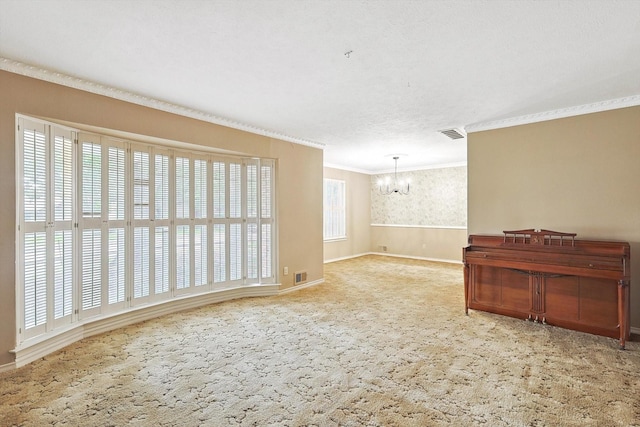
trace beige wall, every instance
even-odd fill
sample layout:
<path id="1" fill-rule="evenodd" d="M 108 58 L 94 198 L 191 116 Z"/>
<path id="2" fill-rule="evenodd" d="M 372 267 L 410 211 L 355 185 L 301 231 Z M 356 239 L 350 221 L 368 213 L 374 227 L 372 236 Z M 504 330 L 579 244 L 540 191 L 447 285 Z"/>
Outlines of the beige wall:
<path id="1" fill-rule="evenodd" d="M 0 70 L 0 146 L 3 154 L 0 158 L 0 198 L 4 201 L 0 206 L 0 270 L 2 274 L 0 278 L 0 365 L 12 362 L 13 356 L 8 352 L 16 346 L 15 273 L 16 182 L 15 175 L 15 113 L 61 121 L 72 122 L 221 149 L 251 156 L 277 158 L 278 249 L 277 254 L 280 266 L 288 266 L 290 271 L 307 270 L 309 282 L 323 278 L 322 216 L 322 150 L 290 143 L 176 115 L 6 72 Z M 292 275 L 278 277 L 284 287 L 292 286 Z"/>
<path id="2" fill-rule="evenodd" d="M 640 328 L 640 162 L 640 107 L 627 108 L 495 130 L 468 134 L 468 230 L 470 234 L 484 233 L 497 234 L 509 229 L 540 228 L 577 233 L 579 238 L 629 241 L 631 245 L 631 326 Z"/>
<path id="3" fill-rule="evenodd" d="M 324 178 L 336 179 L 345 181 L 347 206 L 346 221 L 346 228 L 347 238 L 343 240 L 324 242 L 324 260 L 328 261 L 360 255 L 370 252 L 370 220 L 371 216 L 370 185 L 370 175 L 325 167 L 324 172 Z"/>
<path id="4" fill-rule="evenodd" d="M 371 226 L 371 251 L 381 253 L 385 252 L 390 254 L 429 259 L 433 260 L 451 262 L 462 262 L 462 248 L 467 244 L 467 228 L 410 227 L 406 226 Z M 386 252 L 383 247 L 386 246 Z"/>

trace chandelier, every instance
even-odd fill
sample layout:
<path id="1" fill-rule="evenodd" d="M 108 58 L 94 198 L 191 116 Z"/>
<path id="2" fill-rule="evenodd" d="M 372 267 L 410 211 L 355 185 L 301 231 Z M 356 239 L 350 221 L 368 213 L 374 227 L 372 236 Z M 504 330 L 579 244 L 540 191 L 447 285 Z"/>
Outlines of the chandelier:
<path id="1" fill-rule="evenodd" d="M 394 156 L 395 166 L 393 180 L 388 175 L 383 181 L 382 179 L 378 181 L 378 189 L 380 194 L 385 195 L 389 195 L 395 193 L 403 195 L 409 194 L 410 183 L 408 179 L 406 181 L 402 180 L 398 181 L 397 176 L 397 162 L 399 158 L 398 156 Z"/>

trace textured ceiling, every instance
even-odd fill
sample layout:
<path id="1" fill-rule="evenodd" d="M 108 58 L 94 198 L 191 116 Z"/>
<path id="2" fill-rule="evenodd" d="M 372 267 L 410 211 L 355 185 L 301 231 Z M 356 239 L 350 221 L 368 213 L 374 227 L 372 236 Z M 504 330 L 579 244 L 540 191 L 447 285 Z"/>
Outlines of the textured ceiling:
<path id="1" fill-rule="evenodd" d="M 0 57 L 184 107 L 296 140 L 324 144 L 326 164 L 373 173 L 393 168 L 392 154 L 401 154 L 399 170 L 466 162 L 466 139 L 452 141 L 437 131 L 640 95 L 640 0 L 500 1 L 371 1 L 235 0 L 231 1 L 155 0 L 97 1 L 59 0 L 0 0 Z"/>

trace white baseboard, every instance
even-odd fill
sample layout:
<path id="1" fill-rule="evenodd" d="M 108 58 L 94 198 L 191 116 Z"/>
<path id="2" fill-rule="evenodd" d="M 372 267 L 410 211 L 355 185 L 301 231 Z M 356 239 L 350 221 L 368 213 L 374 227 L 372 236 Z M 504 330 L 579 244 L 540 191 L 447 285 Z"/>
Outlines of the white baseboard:
<path id="1" fill-rule="evenodd" d="M 637 335 L 640 335 L 640 328 L 632 327 L 630 327 L 630 332 Z"/>
<path id="2" fill-rule="evenodd" d="M 444 259 L 428 257 L 422 257 L 406 255 L 390 253 L 386 252 L 366 252 L 368 253 L 363 253 L 337 258 L 326 260 L 324 262 L 325 264 L 356 258 L 369 255 L 376 255 L 394 257 L 401 258 L 422 260 L 427 261 L 447 263 L 458 264 L 462 264 L 462 260 L 456 260 Z"/>
<path id="3" fill-rule="evenodd" d="M 279 294 L 279 284 L 267 285 L 246 286 L 202 294 L 190 295 L 170 300 L 165 302 L 133 308 L 125 312 L 107 316 L 87 319 L 60 330 L 53 335 L 31 339 L 26 341 L 11 352 L 15 354 L 15 363 L 0 366 L 0 372 L 4 369 L 8 370 L 23 366 L 84 338 L 113 330 L 164 315 L 221 302 L 240 298 L 266 296 L 273 296 Z"/>
<path id="4" fill-rule="evenodd" d="M 313 286 L 324 283 L 324 279 L 320 279 L 315 281 L 305 283 L 298 285 L 294 285 L 288 288 L 279 291 L 279 295 L 285 294 L 296 291 Z"/>
<path id="5" fill-rule="evenodd" d="M 372 252 L 368 254 L 377 255 L 393 257 L 420 260 L 436 262 L 456 264 L 462 265 L 462 261 L 460 260 L 443 259 L 427 257 L 422 257 L 406 255 L 389 253 L 383 252 Z"/>
<path id="6" fill-rule="evenodd" d="M 372 252 L 366 252 L 368 253 L 363 253 L 347 256 L 336 258 L 325 260 L 324 259 L 324 264 L 346 260 L 360 257 L 373 254 Z"/>

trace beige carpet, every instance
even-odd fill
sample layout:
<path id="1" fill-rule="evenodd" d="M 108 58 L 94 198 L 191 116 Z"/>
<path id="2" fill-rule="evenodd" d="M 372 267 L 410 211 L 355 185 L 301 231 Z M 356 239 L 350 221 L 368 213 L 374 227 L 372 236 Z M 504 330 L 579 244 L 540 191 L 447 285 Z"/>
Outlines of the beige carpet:
<path id="1" fill-rule="evenodd" d="M 629 342 L 627 351 L 619 351 L 614 340 L 475 311 L 464 316 L 462 266 L 371 256 L 325 265 L 325 284 L 276 297 L 231 301 L 164 317 L 84 340 L 20 369 L 0 375 L 0 425 L 143 426 L 475 426 L 640 426 L 640 342 Z"/>

